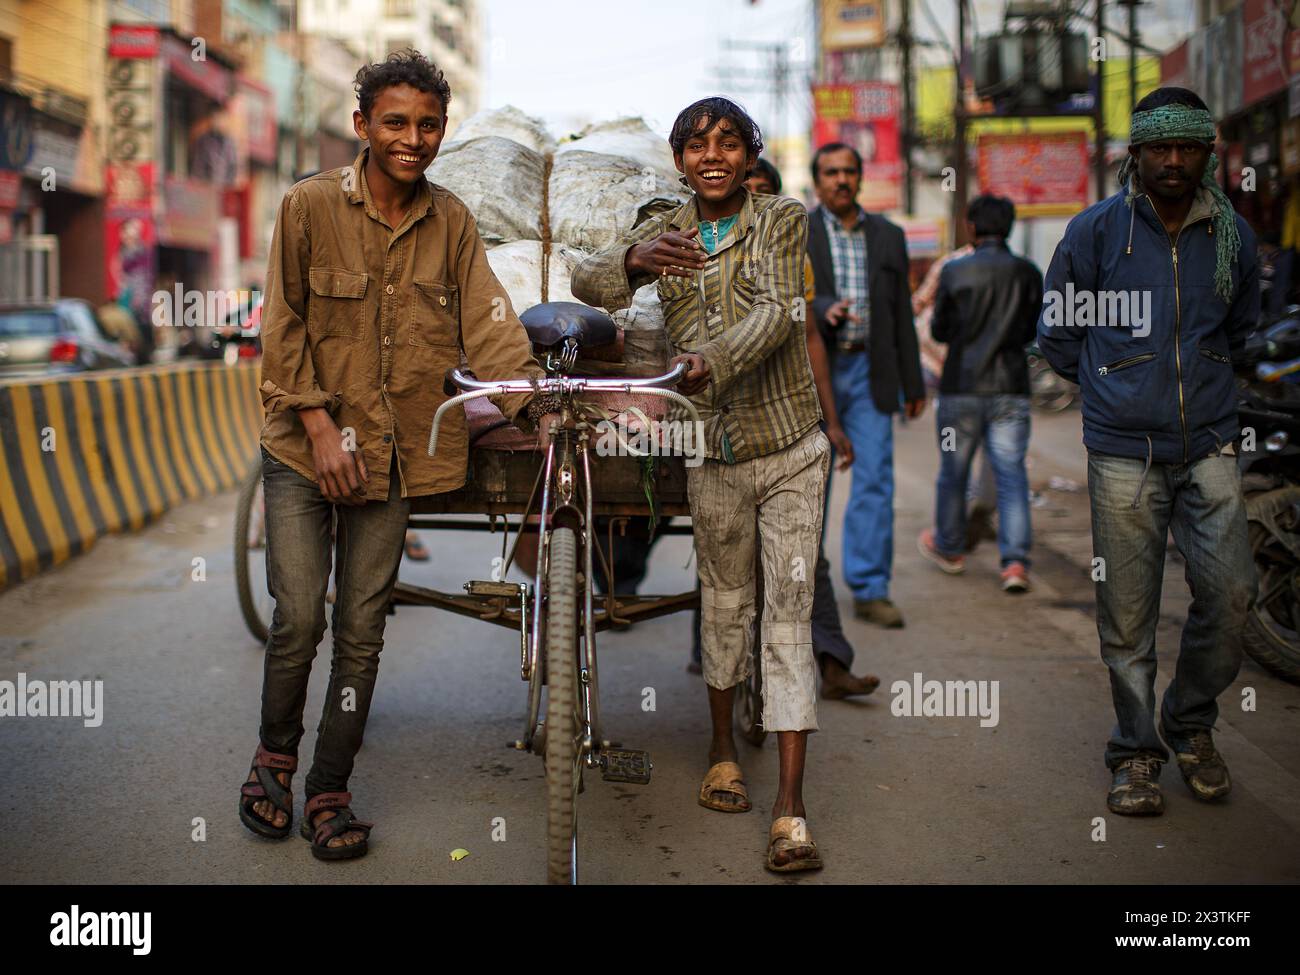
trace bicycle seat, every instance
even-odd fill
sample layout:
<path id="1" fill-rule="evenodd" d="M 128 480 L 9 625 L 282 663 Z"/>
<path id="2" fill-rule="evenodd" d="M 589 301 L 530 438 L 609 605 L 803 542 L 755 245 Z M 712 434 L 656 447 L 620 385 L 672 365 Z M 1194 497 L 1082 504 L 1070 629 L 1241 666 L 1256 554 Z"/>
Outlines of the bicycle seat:
<path id="1" fill-rule="evenodd" d="M 519 318 L 534 345 L 545 348 L 559 345 L 569 338 L 575 340 L 579 348 L 585 350 L 606 346 L 616 342 L 618 334 L 617 326 L 609 315 L 595 308 L 576 302 L 548 302 L 531 307 L 521 314 Z"/>

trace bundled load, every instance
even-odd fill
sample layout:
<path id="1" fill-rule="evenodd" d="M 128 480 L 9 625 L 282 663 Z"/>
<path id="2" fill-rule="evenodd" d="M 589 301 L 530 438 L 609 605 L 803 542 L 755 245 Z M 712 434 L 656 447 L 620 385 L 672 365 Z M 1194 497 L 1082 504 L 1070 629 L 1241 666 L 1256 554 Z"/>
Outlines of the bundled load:
<path id="1" fill-rule="evenodd" d="M 542 205 L 546 157 L 508 138 L 487 135 L 443 147 L 427 172 L 427 178 L 451 191 L 465 203 L 476 220 L 480 235 L 487 247 L 520 240 L 540 240 L 537 228 Z"/>
<path id="2" fill-rule="evenodd" d="M 689 194 L 680 182 L 667 141 L 652 131 L 641 118 L 627 118 L 590 125 L 575 136 L 557 143 L 542 121 L 510 107 L 479 112 L 461 124 L 428 171 L 428 178 L 459 196 L 474 214 L 494 272 L 508 292 L 517 314 L 542 301 L 575 301 L 569 287 L 573 270 L 588 255 L 609 246 L 651 214 L 684 203 Z M 656 290 L 653 284 L 639 291 L 631 308 L 612 314 L 624 334 L 622 364 L 599 371 L 630 375 L 655 375 L 666 365 L 667 347 Z"/>
<path id="3" fill-rule="evenodd" d="M 462 123 L 429 169 L 426 177 L 457 195 L 473 213 L 493 271 L 508 294 L 517 315 L 543 302 L 577 301 L 571 291 L 572 274 L 582 259 L 611 245 L 653 213 L 680 205 L 689 197 L 678 176 L 668 144 L 637 117 L 592 125 L 568 140 L 557 143 L 540 120 L 508 107 L 479 113 Z M 654 376 L 667 371 L 668 347 L 656 287 L 652 284 L 637 290 L 631 308 L 611 313 L 619 330 L 617 342 L 608 347 L 584 351 L 576 372 L 587 375 Z M 509 425 L 485 398 L 465 404 L 474 443 L 481 448 L 510 450 L 529 449 L 533 440 Z M 606 398 L 612 411 L 635 406 L 645 415 L 661 416 L 666 404 L 661 398 L 625 395 Z"/>

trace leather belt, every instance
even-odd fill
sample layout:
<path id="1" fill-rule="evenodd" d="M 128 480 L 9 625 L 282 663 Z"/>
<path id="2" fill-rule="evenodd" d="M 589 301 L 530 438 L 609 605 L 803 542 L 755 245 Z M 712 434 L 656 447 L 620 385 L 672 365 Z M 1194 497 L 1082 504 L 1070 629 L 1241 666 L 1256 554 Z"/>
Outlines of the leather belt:
<path id="1" fill-rule="evenodd" d="M 866 351 L 866 341 L 859 340 L 850 342 L 836 342 L 836 351 L 848 353 L 861 352 Z"/>

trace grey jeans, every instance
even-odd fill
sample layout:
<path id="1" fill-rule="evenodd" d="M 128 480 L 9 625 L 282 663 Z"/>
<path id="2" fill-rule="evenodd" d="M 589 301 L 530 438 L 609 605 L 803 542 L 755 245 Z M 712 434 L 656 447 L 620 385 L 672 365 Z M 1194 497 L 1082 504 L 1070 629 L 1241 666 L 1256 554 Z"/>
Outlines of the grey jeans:
<path id="1" fill-rule="evenodd" d="M 1173 678 L 1163 698 L 1160 717 L 1172 737 L 1212 728 L 1218 716 L 1217 697 L 1233 683 L 1241 664 L 1241 634 L 1256 593 L 1256 580 L 1236 459 L 1230 452 L 1202 458 L 1185 465 L 1154 463 L 1143 478 L 1144 461 L 1089 452 L 1088 467 L 1094 557 L 1104 560 L 1095 567 L 1098 630 L 1102 657 L 1108 667 L 1117 722 L 1105 754 L 1109 768 L 1142 751 L 1169 758 L 1156 731 L 1154 717 L 1155 645 L 1168 532 L 1186 561 L 1186 576 L 1192 595 Z"/>
<path id="2" fill-rule="evenodd" d="M 333 652 L 329 684 L 318 730 L 313 764 L 306 778 L 306 798 L 325 792 L 346 791 L 356 753 L 361 746 L 378 667 L 389 599 L 398 574 L 409 513 L 409 501 L 401 498 L 395 458 L 388 501 L 337 507 L 337 529 L 334 505 L 324 499 L 316 484 L 262 450 L 266 515 L 268 590 L 276 602 L 265 654 L 260 736 L 267 751 L 295 756 L 304 730 L 302 722 L 311 667 L 325 629 L 326 594 L 333 555 L 336 560 L 336 594 L 332 614 Z"/>

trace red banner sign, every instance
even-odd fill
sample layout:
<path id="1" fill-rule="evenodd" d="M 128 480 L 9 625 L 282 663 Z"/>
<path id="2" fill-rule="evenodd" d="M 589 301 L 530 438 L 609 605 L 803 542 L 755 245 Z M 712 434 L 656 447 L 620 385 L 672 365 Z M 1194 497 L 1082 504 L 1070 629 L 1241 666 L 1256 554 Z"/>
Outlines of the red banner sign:
<path id="1" fill-rule="evenodd" d="M 998 135 L 982 134 L 978 144 L 978 172 L 981 192 L 1010 198 L 1016 206 L 1019 217 L 1072 215 L 1086 207 L 1088 195 L 1088 158 L 1086 134 L 1081 132 Z"/>
<path id="2" fill-rule="evenodd" d="M 902 167 L 899 143 L 899 92 L 896 84 L 882 82 L 813 86 L 814 112 L 813 149 L 832 142 L 842 142 L 855 148 L 864 160 L 859 204 L 867 211 L 893 210 L 899 207 Z"/>
<path id="3" fill-rule="evenodd" d="M 20 173 L 10 170 L 0 170 L 0 210 L 11 210 L 17 208 L 21 186 L 22 178 Z"/>
<path id="4" fill-rule="evenodd" d="M 163 55 L 169 71 L 175 76 L 219 103 L 224 103 L 231 94 L 233 82 L 230 71 L 209 57 L 200 49 L 169 35 L 163 39 Z M 196 59 L 201 52 L 204 56 Z"/>
<path id="5" fill-rule="evenodd" d="M 1249 105 L 1285 88 L 1289 74 L 1286 63 L 1287 18 L 1280 0 L 1245 0 L 1243 7 L 1243 105 Z"/>
<path id="6" fill-rule="evenodd" d="M 152 215 L 154 192 L 154 168 L 151 162 L 140 163 L 110 163 L 106 171 L 106 187 L 107 207 L 110 214 L 122 216 L 133 215 Z"/>
<path id="7" fill-rule="evenodd" d="M 159 50 L 159 32 L 157 27 L 148 25 L 113 24 L 110 29 L 110 37 L 108 53 L 109 58 L 155 58 Z"/>

